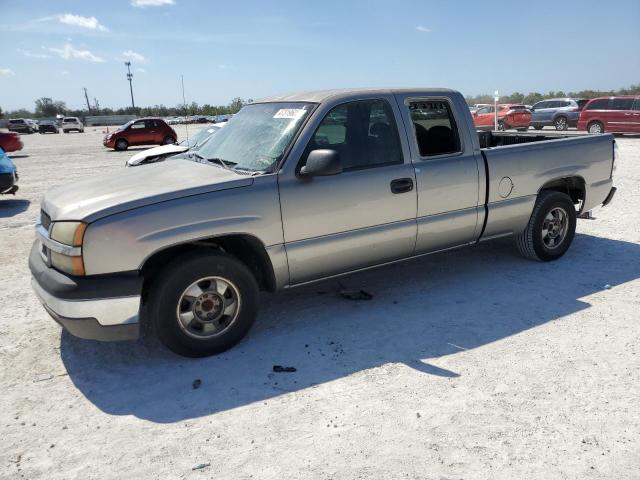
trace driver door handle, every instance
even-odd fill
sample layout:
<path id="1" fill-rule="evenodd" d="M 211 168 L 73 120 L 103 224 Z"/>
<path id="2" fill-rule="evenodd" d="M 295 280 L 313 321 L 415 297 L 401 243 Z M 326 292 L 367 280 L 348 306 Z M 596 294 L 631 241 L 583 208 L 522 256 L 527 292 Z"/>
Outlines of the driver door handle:
<path id="1" fill-rule="evenodd" d="M 391 181 L 390 186 L 391 191 L 393 194 L 397 194 L 409 192 L 413 190 L 414 184 L 412 178 L 402 178 L 396 179 Z"/>

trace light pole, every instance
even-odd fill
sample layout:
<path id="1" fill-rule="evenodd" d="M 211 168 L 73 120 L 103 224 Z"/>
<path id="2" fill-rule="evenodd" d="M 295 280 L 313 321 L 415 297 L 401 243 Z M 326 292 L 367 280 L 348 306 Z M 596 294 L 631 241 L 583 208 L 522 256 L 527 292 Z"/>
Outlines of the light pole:
<path id="1" fill-rule="evenodd" d="M 131 97 L 132 107 L 135 111 L 134 95 L 133 97 L 132 82 L 133 75 L 130 71 L 130 67 L 131 63 L 132 62 L 128 61 L 124 63 L 127 67 L 127 78 L 130 84 L 130 89 Z"/>

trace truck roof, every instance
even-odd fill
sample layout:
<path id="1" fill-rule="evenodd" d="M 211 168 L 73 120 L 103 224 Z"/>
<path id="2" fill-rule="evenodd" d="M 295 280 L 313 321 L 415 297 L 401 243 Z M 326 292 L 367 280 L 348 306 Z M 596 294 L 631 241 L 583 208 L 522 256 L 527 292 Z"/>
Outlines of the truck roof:
<path id="1" fill-rule="evenodd" d="M 355 95 L 368 94 L 374 95 L 379 94 L 402 93 L 414 93 L 417 95 L 432 95 L 447 92 L 454 92 L 454 90 L 443 88 L 351 88 L 347 89 L 336 89 L 294 92 L 289 94 L 270 96 L 258 100 L 254 103 L 279 102 L 305 102 L 320 103 L 331 98 L 348 98 Z"/>

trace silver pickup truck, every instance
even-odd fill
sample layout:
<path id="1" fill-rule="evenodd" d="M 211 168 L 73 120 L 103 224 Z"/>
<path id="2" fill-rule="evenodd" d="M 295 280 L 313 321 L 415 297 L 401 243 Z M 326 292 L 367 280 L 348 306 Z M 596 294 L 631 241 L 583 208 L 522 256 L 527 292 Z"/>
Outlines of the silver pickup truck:
<path id="1" fill-rule="evenodd" d="M 29 261 L 35 292 L 50 315 L 72 334 L 87 339 L 116 340 L 137 338 L 141 321 L 151 322 L 164 345 L 185 356 L 204 356 L 226 351 L 246 335 L 257 315 L 259 290 L 275 291 L 343 274 L 513 234 L 523 256 L 546 262 L 563 256 L 573 240 L 577 217 L 609 202 L 616 191 L 612 184 L 616 147 L 612 135 L 569 136 L 476 131 L 462 94 L 446 89 L 359 89 L 307 92 L 265 99 L 246 106 L 197 153 L 197 161 L 174 160 L 80 182 L 48 192 L 42 202 L 41 220 Z"/>

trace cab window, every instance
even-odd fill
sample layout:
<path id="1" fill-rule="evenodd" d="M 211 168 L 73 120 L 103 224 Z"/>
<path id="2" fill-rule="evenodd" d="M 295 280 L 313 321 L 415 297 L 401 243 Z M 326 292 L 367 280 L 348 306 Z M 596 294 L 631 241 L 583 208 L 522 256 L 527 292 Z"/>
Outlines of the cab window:
<path id="1" fill-rule="evenodd" d="M 145 127 L 145 122 L 143 121 L 139 121 L 141 122 L 136 122 L 131 125 L 130 128 L 130 129 L 134 130 L 138 130 L 146 128 Z"/>
<path id="2" fill-rule="evenodd" d="M 413 101 L 409 103 L 409 110 L 414 130 L 420 156 L 425 157 L 448 154 L 453 154 L 461 151 L 461 144 L 451 106 L 448 101 L 435 99 L 428 100 Z"/>
<path id="3" fill-rule="evenodd" d="M 318 149 L 331 149 L 338 152 L 344 171 L 355 170 L 403 163 L 403 157 L 397 129 L 391 107 L 385 100 L 366 100 L 346 103 L 333 108 L 325 117 L 310 141 L 307 151 Z"/>

